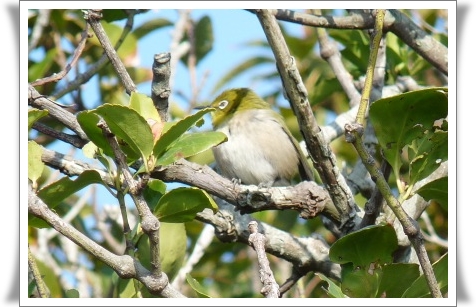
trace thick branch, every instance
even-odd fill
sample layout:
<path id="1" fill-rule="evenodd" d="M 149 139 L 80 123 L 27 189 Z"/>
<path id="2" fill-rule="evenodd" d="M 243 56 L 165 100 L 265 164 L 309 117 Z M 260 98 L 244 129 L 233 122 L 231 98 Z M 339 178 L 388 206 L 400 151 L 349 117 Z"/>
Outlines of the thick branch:
<path id="1" fill-rule="evenodd" d="M 325 141 L 321 130 L 316 121 L 308 100 L 307 91 L 301 79 L 294 60 L 290 54 L 283 36 L 276 20 L 268 10 L 259 10 L 256 12 L 277 62 L 277 66 L 285 89 L 285 95 L 289 101 L 295 113 L 307 146 L 308 151 L 317 170 L 322 180 L 328 189 L 335 206 L 341 215 L 339 228 L 346 232 L 354 226 L 357 218 L 353 196 L 337 166 L 336 160 L 329 146 Z"/>
<path id="2" fill-rule="evenodd" d="M 331 278 L 339 280 L 341 270 L 339 265 L 330 261 L 328 253 L 330 248 L 325 241 L 318 238 L 306 237 L 296 237 L 285 231 L 283 231 L 265 223 L 257 221 L 258 227 L 267 238 L 265 245 L 266 252 L 292 263 L 294 266 L 303 276 L 309 272 L 320 272 Z M 239 242 L 247 244 L 250 233 L 248 229 L 248 224 L 251 220 L 251 215 L 242 215 L 234 210 L 233 206 L 225 202 L 217 200 L 220 210 L 216 215 L 208 209 L 197 215 L 196 219 L 214 226 L 217 238 L 224 242 Z"/>
<path id="3" fill-rule="evenodd" d="M 103 262 L 114 270 L 123 279 L 134 278 L 140 281 L 152 294 L 159 295 L 166 297 L 185 297 L 171 286 L 165 273 L 159 276 L 154 275 L 140 264 L 137 260 L 127 255 L 120 256 L 113 254 L 74 228 L 69 223 L 65 223 L 60 217 L 50 210 L 46 204 L 39 198 L 35 195 L 30 185 L 28 197 L 28 209 L 30 214 L 45 221 L 52 227 L 67 238 L 74 242 L 88 252 L 93 256 Z"/>
<path id="4" fill-rule="evenodd" d="M 39 109 L 44 109 L 49 111 L 49 115 L 57 120 L 76 133 L 81 139 L 89 141 L 89 139 L 80 126 L 75 116 L 54 102 L 46 98 L 38 93 L 34 87 L 29 84 L 28 99 L 28 103 L 32 106 Z"/>

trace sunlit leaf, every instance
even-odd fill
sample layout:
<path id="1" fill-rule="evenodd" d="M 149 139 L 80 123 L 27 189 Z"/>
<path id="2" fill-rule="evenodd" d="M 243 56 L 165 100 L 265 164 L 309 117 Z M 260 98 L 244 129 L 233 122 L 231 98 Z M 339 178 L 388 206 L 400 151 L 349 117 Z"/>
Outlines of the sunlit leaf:
<path id="1" fill-rule="evenodd" d="M 167 125 L 162 134 L 158 141 L 156 143 L 153 150 L 153 155 L 158 158 L 162 156 L 169 148 L 172 144 L 178 140 L 182 135 L 199 121 L 201 120 L 204 115 L 214 110 L 213 108 L 204 108 L 193 114 L 182 119 L 177 122 L 172 124 L 169 126 Z"/>
<path id="2" fill-rule="evenodd" d="M 136 92 L 131 93 L 130 103 L 129 107 L 136 111 L 145 119 L 153 119 L 156 121 L 161 121 L 161 119 L 156 108 L 155 107 L 151 98 L 144 94 Z"/>
<path id="3" fill-rule="evenodd" d="M 48 115 L 49 112 L 46 110 L 30 109 L 32 110 L 28 110 L 28 130 L 30 130 L 32 126 L 36 121 L 45 116 Z"/>
<path id="4" fill-rule="evenodd" d="M 184 135 L 172 145 L 171 145 L 165 153 L 157 159 L 156 166 L 163 165 L 167 165 L 172 163 L 182 158 L 186 158 L 200 153 L 213 147 L 223 142 L 227 139 L 226 135 L 220 132 L 208 131 L 210 132 L 203 132 L 186 134 Z"/>
<path id="5" fill-rule="evenodd" d="M 207 208 L 217 211 L 218 207 L 214 200 L 203 190 L 196 188 L 191 188 L 182 187 L 171 190 L 163 196 L 162 196 L 154 210 L 154 213 L 160 221 L 171 223 L 180 223 L 192 221 L 195 217 L 197 213 L 201 212 Z"/>
<path id="6" fill-rule="evenodd" d="M 34 141 L 28 141 L 28 177 L 36 186 L 36 181 L 40 178 L 44 169 L 44 164 L 41 159 L 43 151 L 43 146 L 39 145 Z"/>

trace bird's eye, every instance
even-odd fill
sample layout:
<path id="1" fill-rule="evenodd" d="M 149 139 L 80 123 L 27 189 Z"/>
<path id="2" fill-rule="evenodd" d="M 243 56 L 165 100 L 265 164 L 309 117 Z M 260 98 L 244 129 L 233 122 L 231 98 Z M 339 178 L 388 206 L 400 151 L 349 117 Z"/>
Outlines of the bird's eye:
<path id="1" fill-rule="evenodd" d="M 227 106 L 229 102 L 227 100 L 223 100 L 218 103 L 218 108 L 222 110 Z"/>

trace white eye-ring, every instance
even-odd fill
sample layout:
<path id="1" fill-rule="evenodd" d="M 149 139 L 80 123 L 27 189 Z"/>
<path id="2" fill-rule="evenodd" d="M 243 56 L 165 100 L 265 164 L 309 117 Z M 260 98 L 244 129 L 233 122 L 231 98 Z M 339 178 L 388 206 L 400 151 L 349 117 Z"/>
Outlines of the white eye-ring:
<path id="1" fill-rule="evenodd" d="M 218 103 L 218 108 L 223 110 L 228 104 L 229 103 L 228 100 L 223 100 Z"/>

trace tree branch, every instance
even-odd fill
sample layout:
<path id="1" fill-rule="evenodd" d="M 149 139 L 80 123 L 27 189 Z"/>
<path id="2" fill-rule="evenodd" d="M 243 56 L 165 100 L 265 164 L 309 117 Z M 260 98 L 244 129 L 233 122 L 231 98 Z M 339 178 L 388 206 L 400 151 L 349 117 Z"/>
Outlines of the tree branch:
<path id="1" fill-rule="evenodd" d="M 383 32 L 391 32 L 398 36 L 403 42 L 409 46 L 436 68 L 447 76 L 448 74 L 448 48 L 429 35 L 415 24 L 412 20 L 398 10 L 389 10 L 389 14 L 386 14 L 383 26 Z M 334 29 L 344 29 L 361 30 L 373 28 L 375 21 L 372 15 L 365 10 L 349 10 L 351 14 L 348 16 L 319 16 L 302 13 L 289 10 L 269 10 L 277 19 L 310 26 Z M 255 14 L 260 10 L 247 10 Z"/>
<path id="2" fill-rule="evenodd" d="M 290 54 L 283 36 L 276 20 L 269 10 L 257 10 L 256 12 L 277 62 L 278 71 L 281 77 L 285 91 L 285 95 L 289 101 L 296 115 L 310 155 L 314 165 L 327 188 L 335 206 L 340 215 L 340 221 L 339 228 L 345 233 L 354 227 L 359 219 L 356 213 L 356 206 L 353 199 L 353 196 L 345 182 L 344 178 L 338 169 L 335 157 L 328 145 L 325 141 L 320 128 L 317 124 L 308 100 L 307 91 L 301 79 L 294 60 Z"/>
<path id="3" fill-rule="evenodd" d="M 255 221 L 250 221 L 248 225 L 249 231 L 250 231 L 249 240 L 248 240 L 250 244 L 257 253 L 259 269 L 259 274 L 263 287 L 260 292 L 268 298 L 276 298 L 280 297 L 279 287 L 275 280 L 274 275 L 270 267 L 269 262 L 266 256 L 265 247 L 266 237 L 262 234 L 258 232 L 258 223 Z"/>
<path id="4" fill-rule="evenodd" d="M 102 247 L 64 221 L 49 209 L 47 205 L 39 198 L 36 195 L 29 185 L 28 204 L 28 209 L 30 214 L 45 221 L 52 227 L 64 236 L 83 248 L 93 256 L 103 262 L 110 267 L 122 278 L 127 279 L 132 278 L 136 279 L 145 285 L 145 286 L 152 294 L 159 295 L 166 297 L 185 297 L 171 286 L 165 273 L 159 276 L 153 274 L 141 265 L 139 261 L 127 255 L 119 256 L 112 253 Z"/>
<path id="5" fill-rule="evenodd" d="M 129 95 L 133 92 L 137 91 L 136 87 L 134 83 L 112 45 L 99 20 L 102 18 L 101 11 L 103 10 L 91 9 L 86 11 L 84 17 L 91 26 L 97 37 L 120 79 L 126 90 Z"/>

